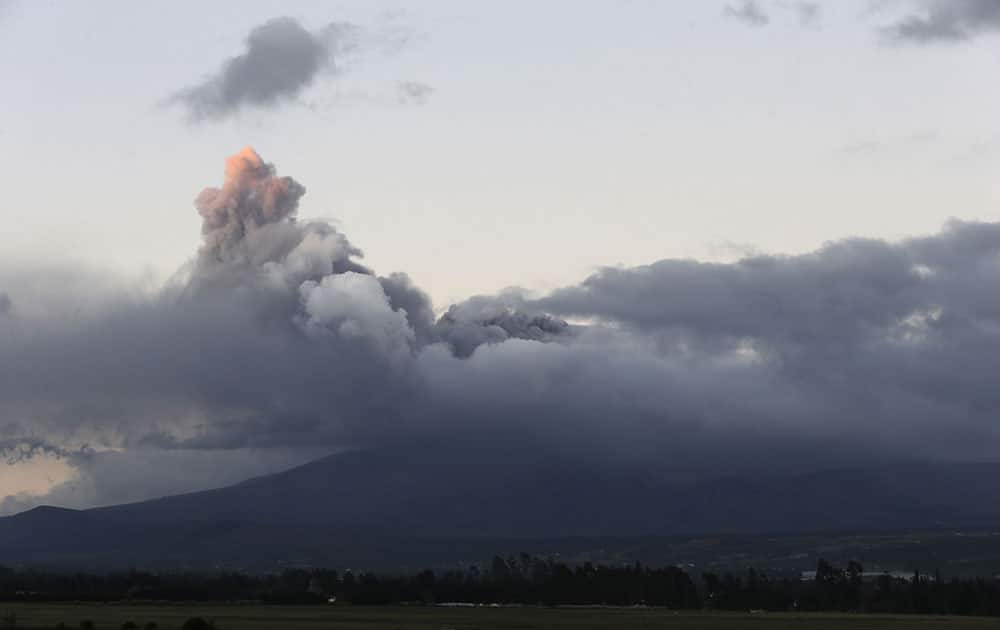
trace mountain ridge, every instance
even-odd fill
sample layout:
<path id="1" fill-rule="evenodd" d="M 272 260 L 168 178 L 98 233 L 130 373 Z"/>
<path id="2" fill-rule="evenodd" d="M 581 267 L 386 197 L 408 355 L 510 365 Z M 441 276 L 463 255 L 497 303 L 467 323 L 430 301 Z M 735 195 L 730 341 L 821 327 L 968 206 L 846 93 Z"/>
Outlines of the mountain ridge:
<path id="1" fill-rule="evenodd" d="M 694 535 L 752 535 L 783 532 L 864 531 L 954 527 L 991 527 L 1000 523 L 1000 463 L 891 465 L 819 471 L 779 477 L 718 476 L 702 482 L 677 483 L 644 471 L 588 467 L 557 456 L 528 456 L 511 466 L 478 450 L 430 451 L 401 463 L 400 453 L 414 450 L 381 449 L 340 453 L 274 474 L 249 479 L 231 486 L 119 505 L 80 510 L 45 506 L 0 519 L 0 562 L 25 566 L 189 568 L 259 568 L 312 564 L 390 567 L 418 561 L 434 566 L 468 559 L 489 541 L 516 541 Z"/>

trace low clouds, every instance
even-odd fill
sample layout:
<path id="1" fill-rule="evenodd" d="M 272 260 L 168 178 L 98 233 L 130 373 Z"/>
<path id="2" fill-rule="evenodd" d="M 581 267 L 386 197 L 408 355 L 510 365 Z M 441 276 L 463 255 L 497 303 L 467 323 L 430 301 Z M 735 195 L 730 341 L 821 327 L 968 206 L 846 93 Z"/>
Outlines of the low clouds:
<path id="1" fill-rule="evenodd" d="M 918 44 L 944 42 L 958 42 L 965 41 L 984 34 L 1000 32 L 1000 3 L 995 0 L 934 0 L 923 3 L 924 10 L 909 14 L 883 30 L 883 34 L 890 40 Z"/>
<path id="2" fill-rule="evenodd" d="M 245 39 L 243 52 L 225 61 L 220 68 L 200 83 L 177 92 L 166 102 L 184 107 L 190 120 L 197 122 L 225 119 L 247 108 L 272 109 L 296 100 L 323 76 L 342 73 L 349 61 L 373 52 L 395 52 L 406 43 L 407 38 L 398 31 L 375 33 L 349 23 L 332 23 L 316 31 L 310 31 L 293 18 L 280 16 L 254 28 Z M 423 103 L 430 94 L 430 87 L 417 82 L 401 82 L 398 93 L 401 101 Z"/>
<path id="3" fill-rule="evenodd" d="M 203 219 L 203 246 L 175 280 L 156 292 L 140 291 L 112 278 L 54 267 L 0 271 L 0 285 L 17 307 L 0 320 L 0 447 L 13 462 L 53 453 L 71 464 L 78 475 L 48 497 L 16 497 L 6 509 L 48 500 L 79 506 L 172 491 L 170 470 L 189 462 L 218 461 L 245 476 L 343 448 L 460 446 L 510 451 L 511 462 L 524 455 L 558 451 L 581 465 L 689 478 L 842 466 L 868 460 L 991 460 L 1000 447 L 999 398 L 993 377 L 1000 368 L 1000 224 L 952 222 L 936 235 L 895 242 L 849 238 L 800 256 L 751 256 L 730 265 L 666 259 L 643 267 L 602 269 L 582 282 L 537 297 L 513 290 L 452 305 L 437 319 L 428 297 L 403 272 L 380 276 L 362 264 L 362 251 L 327 223 L 300 221 L 295 214 L 306 189 L 248 148 L 228 159 L 223 186 L 206 189 L 195 204 Z"/>

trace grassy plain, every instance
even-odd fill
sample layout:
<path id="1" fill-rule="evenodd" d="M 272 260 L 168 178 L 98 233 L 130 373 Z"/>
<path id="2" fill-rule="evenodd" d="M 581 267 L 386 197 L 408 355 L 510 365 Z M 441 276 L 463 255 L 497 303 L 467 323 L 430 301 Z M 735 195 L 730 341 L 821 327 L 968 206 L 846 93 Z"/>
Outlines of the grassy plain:
<path id="1" fill-rule="evenodd" d="M 0 604 L 0 615 L 16 614 L 17 628 L 56 628 L 61 622 L 67 628 L 79 628 L 82 620 L 92 620 L 97 630 L 117 630 L 128 620 L 143 628 L 147 622 L 155 622 L 160 630 L 178 630 L 187 618 L 197 616 L 213 620 L 219 630 L 368 630 L 417 629 L 450 630 L 630 629 L 779 630 L 946 629 L 964 630 L 1000 628 L 1000 620 L 984 618 L 774 613 L 756 614 L 678 612 L 656 609 L 477 608 L 312 606 L 308 607 L 248 605 L 209 606 L 197 605 L 178 605 Z"/>

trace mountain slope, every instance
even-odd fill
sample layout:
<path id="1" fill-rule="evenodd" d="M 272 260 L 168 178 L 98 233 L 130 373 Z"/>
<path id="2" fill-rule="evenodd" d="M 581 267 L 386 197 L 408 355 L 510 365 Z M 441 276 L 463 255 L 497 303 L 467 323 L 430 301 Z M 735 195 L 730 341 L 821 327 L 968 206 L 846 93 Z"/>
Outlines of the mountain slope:
<path id="1" fill-rule="evenodd" d="M 525 546 L 526 539 L 611 536 L 832 531 L 992 526 L 1000 523 L 1000 464 L 946 464 L 829 471 L 776 478 L 718 478 L 708 482 L 683 484 L 637 471 L 606 470 L 552 454 L 515 457 L 489 449 L 418 449 L 408 448 L 350 452 L 325 458 L 282 473 L 253 479 L 230 487 L 131 504 L 80 511 L 44 507 L 0 520 L 0 564 L 25 564 L 81 568 L 146 567 L 190 567 L 271 568 L 291 564 L 386 567 L 430 565 L 481 559 L 495 548 Z"/>

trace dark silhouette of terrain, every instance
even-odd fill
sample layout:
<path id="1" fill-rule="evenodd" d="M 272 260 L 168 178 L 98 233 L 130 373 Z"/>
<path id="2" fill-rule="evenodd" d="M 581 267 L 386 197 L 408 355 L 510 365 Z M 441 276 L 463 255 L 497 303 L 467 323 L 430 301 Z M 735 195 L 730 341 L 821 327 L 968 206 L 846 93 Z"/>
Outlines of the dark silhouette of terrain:
<path id="1" fill-rule="evenodd" d="M 225 568 L 270 569 L 285 566 L 313 566 L 382 568 L 439 566 L 480 560 L 498 552 L 565 550 L 632 544 L 627 541 L 647 537 L 970 528 L 989 528 L 1000 524 L 1000 464 L 899 465 L 770 477 L 717 477 L 710 481 L 680 482 L 640 471 L 609 470 L 550 454 L 514 456 L 509 453 L 471 448 L 416 448 L 410 447 L 348 452 L 225 488 L 85 511 L 45 507 L 0 519 L 0 564 L 93 569 L 124 568 Z"/>

